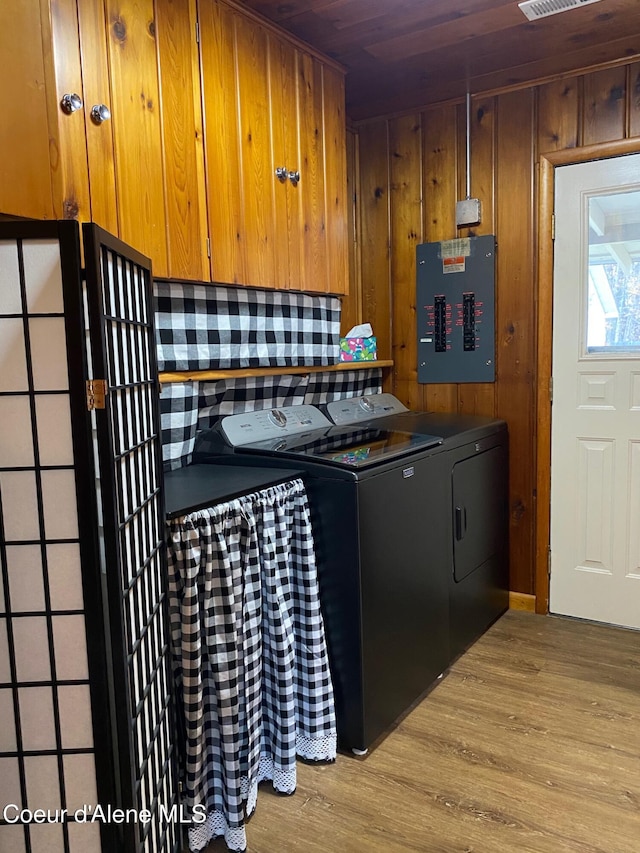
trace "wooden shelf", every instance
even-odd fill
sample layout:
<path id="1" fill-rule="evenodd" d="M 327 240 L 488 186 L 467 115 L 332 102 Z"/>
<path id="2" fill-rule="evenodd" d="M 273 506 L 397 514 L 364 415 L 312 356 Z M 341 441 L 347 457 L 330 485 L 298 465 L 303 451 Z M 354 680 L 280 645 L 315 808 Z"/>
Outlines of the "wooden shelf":
<path id="1" fill-rule="evenodd" d="M 301 375 L 324 372 L 335 372 L 347 370 L 384 368 L 393 366 L 393 360 L 377 360 L 375 361 L 343 362 L 334 365 L 256 368 L 217 370 L 166 372 L 159 373 L 159 380 L 161 384 L 166 384 L 191 381 L 211 381 L 252 377 L 280 375 Z"/>

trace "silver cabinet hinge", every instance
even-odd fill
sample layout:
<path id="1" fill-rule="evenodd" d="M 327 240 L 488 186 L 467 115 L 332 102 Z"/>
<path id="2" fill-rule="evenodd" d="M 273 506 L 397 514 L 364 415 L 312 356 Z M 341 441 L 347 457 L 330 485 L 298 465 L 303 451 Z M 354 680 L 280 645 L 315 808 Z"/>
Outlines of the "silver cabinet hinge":
<path id="1" fill-rule="evenodd" d="M 549 401 L 553 403 L 553 377 L 550 377 L 549 382 Z"/>
<path id="2" fill-rule="evenodd" d="M 211 241 L 209 237 L 206 238 L 207 257 L 211 259 Z"/>
<path id="3" fill-rule="evenodd" d="M 551 214 L 551 239 L 555 241 L 556 233 L 556 219 L 555 214 Z"/>
<path id="4" fill-rule="evenodd" d="M 196 43 L 200 44 L 200 31 L 199 22 L 195 22 L 195 27 Z"/>
<path id="5" fill-rule="evenodd" d="M 105 409 L 106 403 L 106 397 L 108 388 L 106 380 L 97 380 L 95 379 L 86 381 L 86 388 L 87 410 L 92 411 L 96 409 Z"/>
<path id="6" fill-rule="evenodd" d="M 548 567 L 547 565 L 548 570 L 548 574 L 550 577 L 551 573 L 551 549 L 549 546 L 548 551 Z"/>

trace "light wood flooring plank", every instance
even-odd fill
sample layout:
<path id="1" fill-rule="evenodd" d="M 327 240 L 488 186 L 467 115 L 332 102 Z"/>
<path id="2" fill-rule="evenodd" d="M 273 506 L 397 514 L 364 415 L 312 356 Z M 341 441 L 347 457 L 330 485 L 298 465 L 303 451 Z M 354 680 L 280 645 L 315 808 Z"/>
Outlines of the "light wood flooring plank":
<path id="1" fill-rule="evenodd" d="M 640 849 L 640 633 L 559 618 L 509 611 L 452 667 L 443 679 L 365 759 L 341 754 L 333 766 L 298 765 L 298 789 L 291 798 L 275 795 L 267 784 L 261 787 L 256 813 L 247 825 L 248 853 L 402 853 L 637 853 Z M 227 850 L 220 838 L 208 846 L 207 853 Z"/>

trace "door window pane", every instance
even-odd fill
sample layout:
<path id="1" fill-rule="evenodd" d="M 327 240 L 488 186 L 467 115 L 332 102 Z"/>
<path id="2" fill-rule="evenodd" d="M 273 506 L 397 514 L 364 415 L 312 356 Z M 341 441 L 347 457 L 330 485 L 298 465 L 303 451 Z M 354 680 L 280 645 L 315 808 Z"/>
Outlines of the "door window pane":
<path id="1" fill-rule="evenodd" d="M 587 344 L 587 353 L 640 353 L 640 191 L 589 197 L 589 238 Z"/>

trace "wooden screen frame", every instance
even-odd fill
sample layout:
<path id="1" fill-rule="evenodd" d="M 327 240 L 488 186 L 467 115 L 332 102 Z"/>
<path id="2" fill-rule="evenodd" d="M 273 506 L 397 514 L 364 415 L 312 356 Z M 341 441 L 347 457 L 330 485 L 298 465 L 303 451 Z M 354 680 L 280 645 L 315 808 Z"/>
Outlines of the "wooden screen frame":
<path id="1" fill-rule="evenodd" d="M 535 548 L 535 576 L 536 612 L 543 615 L 549 613 L 549 585 L 550 509 L 551 483 L 551 409 L 550 389 L 552 370 L 553 288 L 554 240 L 552 228 L 552 219 L 554 211 L 555 167 L 640 152 L 640 137 L 607 143 L 539 154 L 538 182 L 538 249 L 536 391 L 536 473 Z"/>

